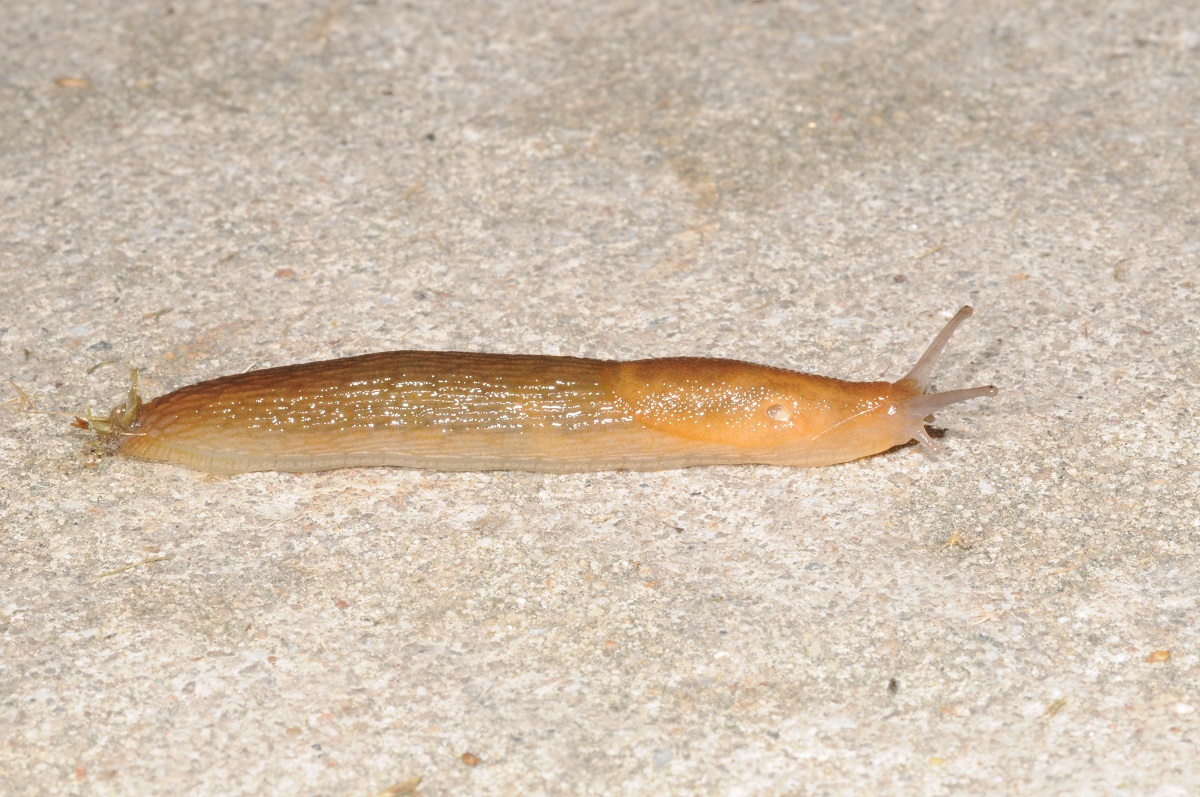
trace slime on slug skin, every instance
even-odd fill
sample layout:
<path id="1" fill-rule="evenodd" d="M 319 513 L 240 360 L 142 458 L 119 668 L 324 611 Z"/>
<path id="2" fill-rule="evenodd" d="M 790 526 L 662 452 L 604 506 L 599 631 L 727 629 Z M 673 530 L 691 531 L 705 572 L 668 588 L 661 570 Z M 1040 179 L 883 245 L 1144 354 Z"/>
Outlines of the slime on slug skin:
<path id="1" fill-rule="evenodd" d="M 934 365 L 956 328 L 973 312 L 964 306 L 944 327 L 909 373 L 895 382 L 852 382 L 727 359 L 677 357 L 623 362 L 554 356 L 412 351 L 388 352 L 259 370 L 198 383 L 143 403 L 133 382 L 127 402 L 105 418 L 76 418 L 76 425 L 93 430 L 117 453 L 144 459 L 178 463 L 218 475 L 269 470 L 312 471 L 365 466 L 394 466 L 448 470 L 515 470 L 569 472 L 622 469 L 656 470 L 715 464 L 830 465 L 869 456 L 916 439 L 929 450 L 938 450 L 924 426 L 929 415 L 955 403 L 998 394 L 992 385 L 925 394 Z"/>

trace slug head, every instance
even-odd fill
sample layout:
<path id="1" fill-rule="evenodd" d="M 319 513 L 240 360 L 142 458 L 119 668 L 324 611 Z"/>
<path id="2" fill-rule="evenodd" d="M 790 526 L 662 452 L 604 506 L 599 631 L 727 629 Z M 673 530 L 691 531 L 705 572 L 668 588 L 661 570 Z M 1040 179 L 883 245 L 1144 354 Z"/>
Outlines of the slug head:
<path id="1" fill-rule="evenodd" d="M 731 462 L 816 466 L 846 461 L 881 451 L 912 438 L 899 439 L 876 420 L 892 408 L 888 401 L 894 387 L 888 383 L 856 383 L 736 361 L 692 358 L 673 358 L 626 363 L 617 391 L 630 407 L 635 418 L 649 427 L 700 444 L 707 444 Z"/>
<path id="2" fill-rule="evenodd" d="M 616 392 L 628 404 L 635 418 L 649 427 L 709 446 L 729 461 L 797 466 L 818 466 L 839 463 L 878 453 L 916 438 L 933 452 L 939 449 L 924 428 L 927 417 L 951 404 L 982 396 L 995 396 L 996 387 L 987 386 L 930 394 L 925 393 L 933 366 L 957 326 L 972 313 L 964 306 L 942 330 L 909 374 L 896 382 L 852 382 L 735 361 L 692 358 L 645 360 L 624 364 Z"/>
<path id="3" fill-rule="evenodd" d="M 970 306 L 963 306 L 942 329 L 907 375 L 894 383 L 845 383 L 849 389 L 841 411 L 844 419 L 826 431 L 845 443 L 844 453 L 858 452 L 853 456 L 846 456 L 842 461 L 880 452 L 915 439 L 930 453 L 940 453 L 940 447 L 929 435 L 925 425 L 932 415 L 950 405 L 980 397 L 992 397 L 998 394 L 997 388 L 990 385 L 933 393 L 926 393 L 934 366 L 955 331 L 974 312 Z M 850 395 L 857 395 L 857 401 L 850 400 Z"/>

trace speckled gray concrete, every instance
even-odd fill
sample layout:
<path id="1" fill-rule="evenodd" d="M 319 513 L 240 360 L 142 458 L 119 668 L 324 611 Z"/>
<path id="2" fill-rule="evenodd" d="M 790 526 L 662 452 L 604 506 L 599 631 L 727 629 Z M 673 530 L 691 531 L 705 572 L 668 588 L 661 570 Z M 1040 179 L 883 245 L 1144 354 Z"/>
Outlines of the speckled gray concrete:
<path id="1" fill-rule="evenodd" d="M 0 431 L 0 790 L 5 794 L 369 795 L 420 776 L 420 794 L 1186 794 L 1200 789 L 1200 506 L 1200 364 L 1200 11 L 1186 2 L 932 3 L 914 11 L 897 4 L 736 3 L 8 3 L 0 26 L 0 367 L 44 409 L 74 412 L 117 404 L 136 365 L 150 397 L 208 376 L 395 347 L 614 356 L 721 355 L 858 378 L 901 375 L 955 307 L 977 305 L 936 375 L 942 388 L 996 381 L 1004 393 L 943 414 L 945 456 L 932 460 L 913 447 L 828 470 L 729 467 L 646 474 L 446 474 L 385 469 L 211 478 L 179 467 L 90 457 L 87 438 L 60 416 L 4 413 Z"/>

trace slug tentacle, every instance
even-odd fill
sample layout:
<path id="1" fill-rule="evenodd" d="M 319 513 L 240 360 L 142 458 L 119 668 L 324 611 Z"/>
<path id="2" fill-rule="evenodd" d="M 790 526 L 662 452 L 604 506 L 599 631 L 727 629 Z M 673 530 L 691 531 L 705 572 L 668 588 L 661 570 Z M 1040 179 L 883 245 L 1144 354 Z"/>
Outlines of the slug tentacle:
<path id="1" fill-rule="evenodd" d="M 907 399 L 903 404 L 903 410 L 914 417 L 923 419 L 932 415 L 953 404 L 981 397 L 995 397 L 998 393 L 998 389 L 994 386 L 989 385 L 920 395 Z"/>
<path id="2" fill-rule="evenodd" d="M 907 375 L 901 381 L 910 380 L 916 383 L 922 393 L 927 389 L 932 371 L 938 359 L 956 330 L 962 323 L 973 314 L 973 308 L 969 306 L 963 306 L 940 331 Z"/>
<path id="3" fill-rule="evenodd" d="M 937 454 L 941 449 L 932 439 L 924 427 L 927 418 L 953 404 L 981 397 L 995 397 L 998 393 L 997 387 L 990 385 L 926 394 L 933 368 L 953 334 L 964 320 L 973 314 L 971 306 L 963 306 L 937 335 L 918 361 L 906 376 L 894 384 L 898 395 L 895 401 L 896 409 L 908 417 L 913 425 L 912 434 L 924 447 Z"/>

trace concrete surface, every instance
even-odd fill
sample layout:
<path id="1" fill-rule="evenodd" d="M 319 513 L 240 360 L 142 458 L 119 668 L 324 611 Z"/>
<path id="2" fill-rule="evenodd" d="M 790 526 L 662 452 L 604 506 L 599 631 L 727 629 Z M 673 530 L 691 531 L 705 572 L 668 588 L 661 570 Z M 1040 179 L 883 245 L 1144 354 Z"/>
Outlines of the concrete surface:
<path id="1" fill-rule="evenodd" d="M 177 467 L 95 457 L 66 417 L 2 412 L 0 444 L 0 791 L 4 794 L 372 795 L 420 777 L 420 795 L 1200 794 L 1200 505 L 1200 320 L 1200 10 L 1193 2 L 879 2 L 319 3 L 13 2 L 0 20 L 0 367 L 45 411 L 109 410 L 138 366 L 147 396 L 226 372 L 400 347 L 603 356 L 722 355 L 858 378 L 898 377 L 960 303 L 978 307 L 936 372 L 941 388 L 996 382 L 1004 393 L 942 414 L 946 454 L 931 460 L 914 447 L 820 471 L 733 466 L 649 474 L 445 474 L 384 469 L 211 478 Z"/>

